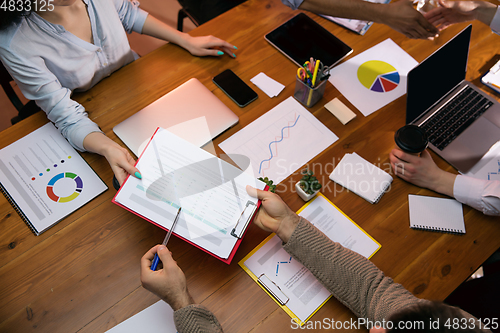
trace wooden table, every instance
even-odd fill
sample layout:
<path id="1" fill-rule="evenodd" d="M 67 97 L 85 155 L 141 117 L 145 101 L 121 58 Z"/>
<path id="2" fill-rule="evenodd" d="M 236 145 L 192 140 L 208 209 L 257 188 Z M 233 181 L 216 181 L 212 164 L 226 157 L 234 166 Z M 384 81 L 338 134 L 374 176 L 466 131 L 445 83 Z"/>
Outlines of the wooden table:
<path id="1" fill-rule="evenodd" d="M 111 203 L 115 191 L 112 187 L 112 172 L 105 159 L 97 155 L 85 153 L 84 157 L 110 189 L 38 237 L 34 236 L 3 196 L 0 200 L 0 332 L 103 332 L 157 301 L 156 297 L 140 287 L 139 260 L 145 252 L 164 238 L 164 231 Z M 488 217 L 468 207 L 464 207 L 467 233 L 462 236 L 413 230 L 409 226 L 407 194 L 439 195 L 395 178 L 391 189 L 378 204 L 372 205 L 357 195 L 343 191 L 336 194 L 328 175 L 344 153 L 355 152 L 386 170 L 395 130 L 404 124 L 406 100 L 403 96 L 368 117 L 363 116 L 328 82 L 324 98 L 309 110 L 341 139 L 308 163 L 325 187 L 323 193 L 381 244 L 383 248 L 371 259 L 375 264 L 418 297 L 443 300 L 500 246 L 500 224 L 497 218 Z M 174 45 L 166 45 L 118 71 L 86 93 L 75 96 L 107 135 L 119 143 L 111 128 L 193 76 L 198 78 L 241 118 L 239 124 L 214 140 L 218 144 L 293 94 L 296 66 L 266 42 L 263 35 L 297 14 L 277 0 L 250 0 L 191 32 L 195 35 L 212 34 L 238 45 L 237 58 L 196 58 Z M 266 233 L 252 225 L 230 266 L 174 237 L 168 245 L 186 275 L 190 291 L 196 301 L 202 303 L 214 312 L 227 332 L 291 332 L 290 319 L 236 263 L 267 237 Z M 313 14 L 307 13 L 354 49 L 353 57 L 389 37 L 420 62 L 465 26 L 459 25 L 449 28 L 433 41 L 411 40 L 383 25 L 374 24 L 364 37 L 357 35 Z M 241 110 L 213 84 L 210 78 L 229 67 L 245 81 L 262 71 L 287 86 L 279 96 L 271 99 L 257 88 L 259 99 Z M 479 22 L 474 21 L 467 78 L 489 93 L 478 79 L 490 61 L 500 50 L 500 38 Z M 48 122 L 44 113 L 39 113 L 0 133 L 0 147 L 4 147 Z M 324 104 L 337 97 L 356 112 L 357 118 L 344 126 L 324 108 Z M 312 319 L 333 318 L 346 321 L 354 315 L 334 299 L 330 299 Z M 295 211 L 305 203 L 293 191 L 293 185 L 300 177 L 297 171 L 277 188 L 280 195 Z M 453 170 L 446 162 L 433 155 L 439 167 Z"/>

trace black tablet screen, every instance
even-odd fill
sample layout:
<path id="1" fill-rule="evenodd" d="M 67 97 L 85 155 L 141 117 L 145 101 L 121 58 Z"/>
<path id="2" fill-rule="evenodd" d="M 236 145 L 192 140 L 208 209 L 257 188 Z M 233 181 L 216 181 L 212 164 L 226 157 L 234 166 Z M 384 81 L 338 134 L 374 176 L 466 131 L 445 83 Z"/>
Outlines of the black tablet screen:
<path id="1" fill-rule="evenodd" d="M 301 66 L 312 57 L 321 61 L 326 67 L 331 67 L 352 52 L 352 49 L 304 13 L 301 13 L 296 16 L 285 23 L 265 36 L 267 41 L 269 42 L 293 61 L 299 66 Z"/>

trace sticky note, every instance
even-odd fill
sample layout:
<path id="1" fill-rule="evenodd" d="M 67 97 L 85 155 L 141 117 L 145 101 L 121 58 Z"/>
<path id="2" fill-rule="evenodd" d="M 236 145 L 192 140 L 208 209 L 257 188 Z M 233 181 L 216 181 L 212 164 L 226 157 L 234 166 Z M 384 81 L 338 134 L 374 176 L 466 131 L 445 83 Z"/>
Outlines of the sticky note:
<path id="1" fill-rule="evenodd" d="M 324 105 L 325 108 L 338 118 L 339 121 L 344 125 L 357 116 L 356 115 L 353 111 L 352 111 L 343 103 L 337 98 L 336 98 Z"/>

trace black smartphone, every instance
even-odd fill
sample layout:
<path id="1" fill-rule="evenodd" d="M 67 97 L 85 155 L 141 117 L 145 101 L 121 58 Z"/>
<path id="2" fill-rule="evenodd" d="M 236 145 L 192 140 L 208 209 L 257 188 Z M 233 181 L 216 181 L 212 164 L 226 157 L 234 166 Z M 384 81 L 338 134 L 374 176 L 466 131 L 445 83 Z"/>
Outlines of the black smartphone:
<path id="1" fill-rule="evenodd" d="M 253 90 L 230 69 L 226 69 L 226 70 L 219 74 L 213 78 L 213 82 L 240 107 L 243 107 L 247 105 L 258 97 L 257 93 Z"/>

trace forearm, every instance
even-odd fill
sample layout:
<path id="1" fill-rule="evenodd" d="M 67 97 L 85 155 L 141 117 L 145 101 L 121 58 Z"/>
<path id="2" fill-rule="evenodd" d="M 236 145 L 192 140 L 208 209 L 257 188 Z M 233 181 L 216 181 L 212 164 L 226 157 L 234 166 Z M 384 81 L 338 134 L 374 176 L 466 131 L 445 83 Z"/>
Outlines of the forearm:
<path id="1" fill-rule="evenodd" d="M 314 276 L 340 301 L 354 312 L 357 316 L 375 321 L 384 319 L 394 311 L 421 301 L 399 284 L 395 283 L 366 258 L 332 241 L 317 229 L 304 219 L 301 219 L 289 241 L 284 245 L 284 249 L 311 271 Z"/>
<path id="2" fill-rule="evenodd" d="M 478 5 L 474 11 L 475 20 L 476 19 L 486 24 L 486 25 L 490 25 L 493 18 L 494 17 L 497 10 L 497 6 L 494 4 L 487 1 L 478 1 L 477 3 Z"/>
<path id="3" fill-rule="evenodd" d="M 178 45 L 186 49 L 186 41 L 190 36 L 171 27 L 157 19 L 151 15 L 148 15 L 144 24 L 142 32 L 144 34 L 164 40 Z"/>
<path id="4" fill-rule="evenodd" d="M 438 175 L 436 177 L 437 180 L 430 183 L 427 187 L 428 188 L 436 192 L 447 195 L 447 196 L 454 197 L 454 187 L 455 179 L 458 175 L 447 172 L 443 170 L 439 169 Z"/>
<path id="5" fill-rule="evenodd" d="M 348 1 L 344 0 L 305 0 L 299 7 L 299 9 L 306 10 L 316 13 L 339 17 L 348 18 L 378 22 L 382 22 L 383 20 L 385 5 L 372 3 L 362 0 L 352 0 Z"/>
<path id="6" fill-rule="evenodd" d="M 121 148 L 121 146 L 109 138 L 101 132 L 92 132 L 85 137 L 83 141 L 83 145 L 85 150 L 89 152 L 96 153 L 103 156 L 107 155 L 111 149 L 119 147 Z"/>

